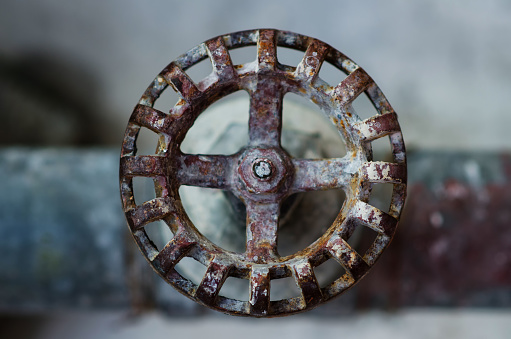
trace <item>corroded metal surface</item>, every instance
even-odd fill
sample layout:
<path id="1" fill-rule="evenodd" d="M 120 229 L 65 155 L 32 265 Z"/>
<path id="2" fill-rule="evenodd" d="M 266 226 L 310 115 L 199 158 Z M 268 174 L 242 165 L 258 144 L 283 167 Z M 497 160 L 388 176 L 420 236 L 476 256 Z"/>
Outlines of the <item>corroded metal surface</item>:
<path id="1" fill-rule="evenodd" d="M 285 315 L 310 309 L 344 292 L 364 276 L 392 239 L 403 207 L 406 191 L 406 163 L 405 150 L 396 114 L 378 87 L 364 70 L 340 52 L 319 40 L 289 32 L 265 29 L 234 33 L 214 38 L 197 46 L 170 63 L 152 82 L 133 111 L 126 131 L 121 153 L 120 180 L 122 202 L 128 223 L 137 243 L 155 270 L 179 291 L 202 304 L 229 314 L 261 317 Z M 190 221 L 181 203 L 178 190 L 181 184 L 228 190 L 244 203 L 247 211 L 245 253 L 236 253 L 224 250 L 204 237 Z M 181 153 L 180 146 L 187 132 L 201 113 L 216 100 L 239 90 L 247 91 L 250 96 L 248 145 L 233 155 L 199 155 Z M 347 156 L 337 159 L 294 159 L 281 146 L 282 112 L 283 95 L 293 92 L 314 102 L 338 129 L 346 144 Z M 280 256 L 276 248 L 281 202 L 294 193 L 343 188 L 347 197 L 336 219 L 327 232 L 308 247 L 292 255 Z M 298 297 L 273 301 L 270 294 L 272 280 L 293 277 L 300 292 Z M 146 225 L 157 220 L 164 220 L 175 236 L 162 248 L 157 248 L 145 231 Z M 346 273 L 323 287 L 317 282 L 314 269 L 328 260 L 334 260 L 344 268 Z M 195 284 L 177 271 L 175 266 L 185 257 L 191 257 L 207 267 L 201 282 Z M 137 155 L 136 141 L 140 128 L 146 128 L 161 136 L 155 155 Z M 379 182 L 393 185 L 390 207 L 385 211 L 369 204 L 372 186 Z M 148 201 L 134 201 L 133 178 L 138 176 L 153 178 L 157 198 Z M 235 300 L 222 296 L 222 285 L 230 277 L 249 280 L 246 300 Z M 348 242 L 356 228 L 371 228 L 377 235 L 368 250 L 358 253 Z M 392 162 L 373 161 L 371 141 L 388 137 L 392 151 Z M 254 61 L 240 65 L 233 64 L 228 50 L 252 45 L 258 46 Z M 155 102 L 169 85 L 182 98 L 166 113 L 153 108 Z M 328 62 L 347 75 L 340 83 L 331 85 L 322 80 L 318 75 L 323 62 Z M 352 104 L 359 95 L 367 95 L 376 110 L 371 118 L 362 120 L 353 109 Z M 186 70 L 208 57 L 212 64 L 212 73 L 197 83 L 187 75 Z M 305 53 L 299 65 L 282 65 L 277 58 L 278 47 L 292 48 Z"/>

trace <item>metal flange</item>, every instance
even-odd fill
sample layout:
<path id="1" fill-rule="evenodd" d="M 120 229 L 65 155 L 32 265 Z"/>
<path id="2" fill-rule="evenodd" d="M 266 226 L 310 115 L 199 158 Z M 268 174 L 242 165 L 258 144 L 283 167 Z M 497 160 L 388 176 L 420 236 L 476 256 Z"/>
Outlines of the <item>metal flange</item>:
<path id="1" fill-rule="evenodd" d="M 122 147 L 120 169 L 120 185 L 123 208 L 134 239 L 156 272 L 183 294 L 204 305 L 229 314 L 260 317 L 282 316 L 310 309 L 346 291 L 365 275 L 393 237 L 405 199 L 406 191 L 406 164 L 405 149 L 396 114 L 378 87 L 366 72 L 342 53 L 317 39 L 289 32 L 270 29 L 261 29 L 232 33 L 211 39 L 191 49 L 164 68 L 147 89 L 130 117 Z M 245 204 L 247 213 L 246 228 L 246 250 L 242 253 L 227 251 L 205 238 L 191 222 L 181 203 L 178 190 L 181 185 L 186 185 L 229 190 Z M 199 115 L 218 99 L 239 90 L 248 92 L 250 97 L 248 145 L 233 155 L 208 155 L 186 154 L 179 149 L 184 137 Z M 283 96 L 287 93 L 295 93 L 314 102 L 336 127 L 345 141 L 347 153 L 343 158 L 319 159 L 299 159 L 291 157 L 281 146 Z M 324 234 L 307 248 L 288 256 L 280 256 L 277 250 L 277 241 L 280 207 L 283 199 L 300 192 L 343 188 L 346 199 L 336 219 Z M 270 300 L 271 281 L 293 276 L 301 296 L 282 300 Z M 347 272 L 329 285 L 320 286 L 313 270 L 328 260 L 336 260 Z M 195 285 L 174 268 L 184 257 L 190 257 L 208 267 L 201 282 Z M 163 248 L 157 248 L 144 229 L 146 224 L 162 219 L 175 235 Z M 374 183 L 393 184 L 390 208 L 382 211 L 368 203 L 371 189 Z M 378 234 L 366 253 L 359 253 L 347 243 L 356 227 L 369 227 Z M 137 155 L 136 142 L 142 126 L 161 136 L 155 155 Z M 229 276 L 249 281 L 246 300 L 235 300 L 221 295 L 221 287 Z M 134 201 L 133 178 L 138 176 L 154 178 L 156 198 L 148 201 Z M 371 142 L 381 138 L 388 138 L 392 152 L 392 162 L 373 161 Z M 329 63 L 347 75 L 340 83 L 332 86 L 317 76 L 324 61 Z M 165 89 L 177 91 L 181 99 L 166 114 L 152 107 Z M 253 45 L 257 46 L 255 61 L 239 65 L 233 64 L 229 50 Z M 213 72 L 196 84 L 185 71 L 208 57 L 213 65 Z M 366 95 L 375 107 L 374 116 L 363 120 L 353 111 L 352 104 L 359 95 Z M 282 65 L 277 58 L 278 47 L 291 48 L 305 53 L 298 65 Z"/>

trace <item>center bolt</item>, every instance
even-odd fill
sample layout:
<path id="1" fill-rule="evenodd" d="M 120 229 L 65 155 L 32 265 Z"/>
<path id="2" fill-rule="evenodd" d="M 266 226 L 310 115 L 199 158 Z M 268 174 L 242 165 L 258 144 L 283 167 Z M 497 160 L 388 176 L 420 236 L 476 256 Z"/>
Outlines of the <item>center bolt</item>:
<path id="1" fill-rule="evenodd" d="M 261 179 L 265 179 L 269 178 L 272 174 L 273 164 L 268 160 L 263 159 L 259 159 L 254 162 L 253 169 L 255 176 Z"/>

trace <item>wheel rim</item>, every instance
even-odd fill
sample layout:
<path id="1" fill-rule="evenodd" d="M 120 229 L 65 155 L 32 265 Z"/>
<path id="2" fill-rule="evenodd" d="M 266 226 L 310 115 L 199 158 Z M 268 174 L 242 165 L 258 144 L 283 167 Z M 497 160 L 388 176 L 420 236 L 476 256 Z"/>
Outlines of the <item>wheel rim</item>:
<path id="1" fill-rule="evenodd" d="M 344 292 L 364 276 L 392 239 L 406 196 L 406 162 L 405 149 L 396 114 L 374 81 L 357 65 L 343 54 L 319 40 L 289 32 L 265 29 L 238 32 L 211 39 L 185 53 L 166 67 L 149 86 L 130 117 L 121 152 L 120 176 L 121 196 L 128 224 L 139 247 L 154 269 L 168 282 L 185 295 L 204 305 L 230 314 L 263 317 L 285 315 L 310 309 Z M 246 204 L 247 212 L 247 247 L 244 253 L 227 252 L 202 236 L 189 219 L 180 201 L 178 189 L 181 184 L 229 190 Z M 182 154 L 180 145 L 196 118 L 213 102 L 237 90 L 245 90 L 250 94 L 249 139 L 248 146 L 233 155 L 206 155 Z M 316 103 L 338 129 L 346 143 L 347 153 L 345 157 L 332 159 L 293 159 L 280 146 L 283 95 L 289 92 L 299 94 Z M 325 234 L 307 248 L 292 255 L 280 257 L 277 250 L 278 219 L 282 200 L 295 192 L 341 188 L 346 192 L 346 200 L 337 218 Z M 294 299 L 270 300 L 270 281 L 292 276 L 302 294 Z M 335 260 L 346 270 L 346 274 L 327 286 L 319 286 L 313 269 L 327 260 Z M 197 286 L 177 272 L 174 266 L 185 257 L 191 257 L 208 267 L 202 280 Z M 219 292 L 226 279 L 230 276 L 249 280 L 248 302 L 223 297 Z M 383 211 L 367 203 L 373 183 L 388 183 L 394 185 L 389 211 Z M 143 228 L 155 220 L 164 220 L 174 235 L 164 248 L 157 249 Z M 369 227 L 379 234 L 365 253 L 357 253 L 347 242 L 356 227 Z M 136 141 L 141 126 L 161 135 L 157 151 L 154 155 L 137 155 Z M 153 177 L 157 198 L 141 203 L 135 201 L 133 193 L 133 177 Z M 371 141 L 389 136 L 394 162 L 372 161 Z M 182 98 L 167 114 L 153 108 L 154 103 L 169 84 Z M 256 61 L 241 65 L 233 65 L 228 50 L 251 45 L 257 45 Z M 196 85 L 184 71 L 207 57 L 212 61 L 213 72 Z M 374 105 L 377 114 L 362 121 L 354 112 L 350 103 L 365 93 Z M 328 62 L 348 75 L 335 87 L 325 83 L 318 75 L 323 62 Z M 277 59 L 277 46 L 292 48 L 304 52 L 302 60 L 296 67 L 281 65 Z"/>

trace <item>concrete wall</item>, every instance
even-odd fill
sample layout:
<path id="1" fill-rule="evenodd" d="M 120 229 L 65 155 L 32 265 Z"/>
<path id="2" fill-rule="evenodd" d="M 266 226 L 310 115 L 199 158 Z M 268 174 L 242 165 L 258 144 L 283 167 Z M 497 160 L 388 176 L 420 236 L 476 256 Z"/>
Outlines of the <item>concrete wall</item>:
<path id="1" fill-rule="evenodd" d="M 39 122 L 40 131 L 60 124 L 61 133 L 71 130 L 68 135 L 52 143 L 79 142 L 119 142 L 130 112 L 147 85 L 160 70 L 177 56 L 210 37 L 239 30 L 261 27 L 274 27 L 316 37 L 339 49 L 364 67 L 380 86 L 398 113 L 409 149 L 509 150 L 508 126 L 511 122 L 508 106 L 508 96 L 511 91 L 511 19 L 511 5 L 506 0 L 474 1 L 362 1 L 241 1 L 230 0 L 208 1 L 158 1 L 144 2 L 123 0 L 74 2 L 52 0 L 4 1 L 0 13 L 0 55 L 3 66 L 25 80 L 22 84 L 4 76 L 1 80 L 4 94 L 9 89 L 17 95 L 3 96 L 2 115 L 11 117 L 2 127 L 6 133 L 14 127 L 34 130 L 33 124 L 21 123 L 20 107 L 32 115 L 30 120 Z M 55 99 L 49 103 L 34 99 L 26 99 L 27 81 L 36 87 L 54 88 L 61 84 L 66 88 L 51 92 Z M 29 138 L 13 137 L 17 143 L 26 143 Z M 42 144 L 51 138 L 47 135 L 35 140 Z M 77 141 L 75 136 L 84 130 L 89 133 Z M 78 108 L 83 112 L 77 117 L 69 118 Z M 46 123 L 41 115 L 52 118 Z M 41 105 L 50 106 L 45 110 L 40 109 Z M 31 71 L 28 75 L 18 68 Z"/>

